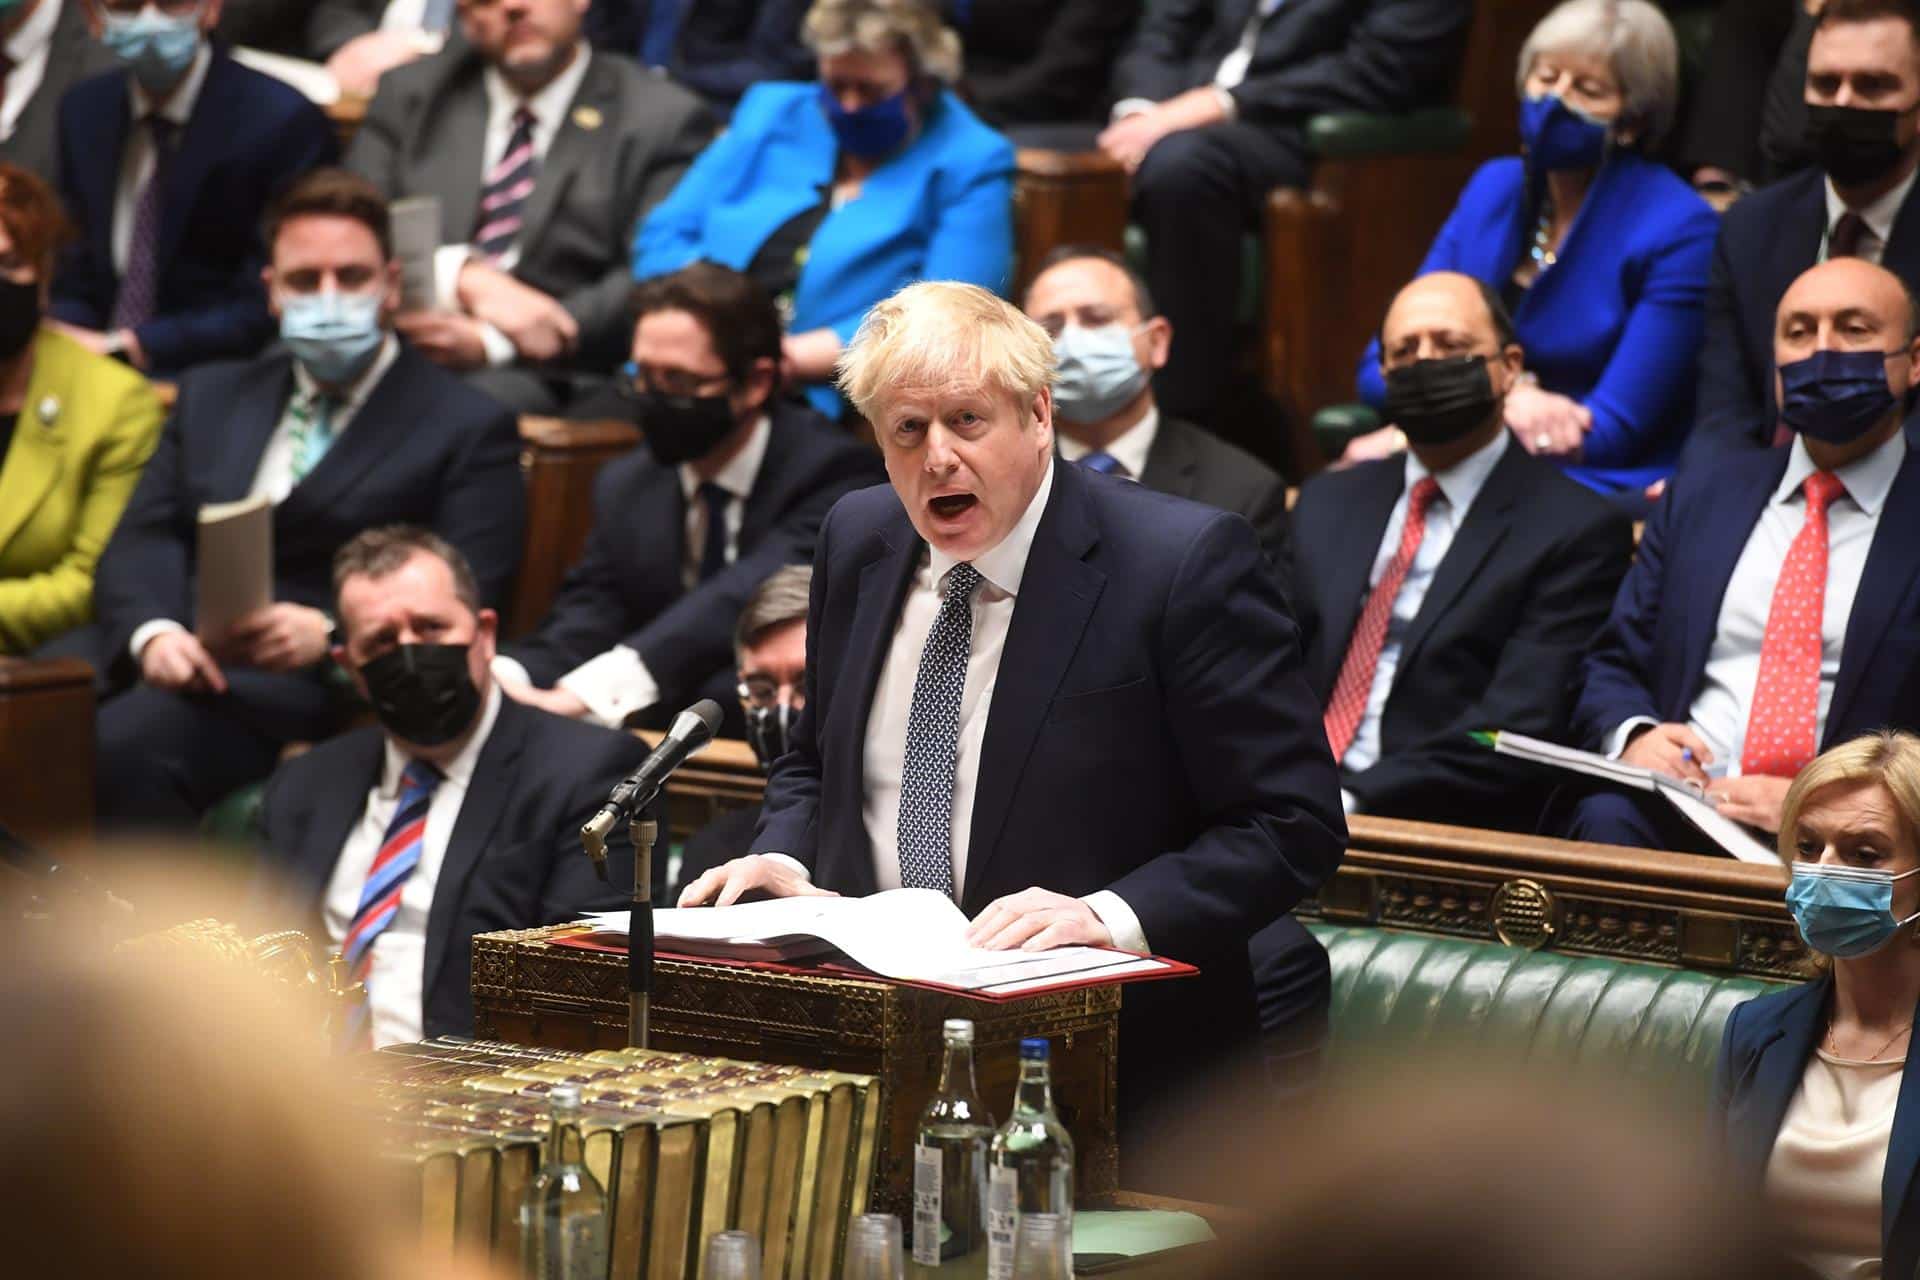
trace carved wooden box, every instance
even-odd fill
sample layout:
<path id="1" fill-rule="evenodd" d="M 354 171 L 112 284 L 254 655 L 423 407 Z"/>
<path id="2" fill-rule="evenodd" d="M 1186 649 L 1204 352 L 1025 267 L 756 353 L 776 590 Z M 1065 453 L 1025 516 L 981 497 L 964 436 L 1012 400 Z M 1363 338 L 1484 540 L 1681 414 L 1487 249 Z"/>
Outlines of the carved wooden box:
<path id="1" fill-rule="evenodd" d="M 662 960 L 655 965 L 655 990 L 650 1013 L 652 1048 L 879 1076 L 883 1090 L 873 1203 L 877 1211 L 911 1214 L 912 1150 L 920 1109 L 939 1081 L 944 1019 L 965 1016 L 976 1023 L 976 1074 L 982 1096 L 999 1121 L 1008 1113 L 1018 1073 L 1018 1040 L 1042 1035 L 1051 1041 L 1055 1104 L 1075 1143 L 1078 1199 L 1084 1201 L 1118 1191 L 1116 1056 L 1121 987 L 1106 986 L 991 1003 L 859 977 L 790 974 L 699 962 Z M 473 941 L 473 993 L 478 1037 L 564 1049 L 616 1048 L 625 1044 L 627 1019 L 626 956 L 552 945 L 570 926 L 477 935 Z"/>

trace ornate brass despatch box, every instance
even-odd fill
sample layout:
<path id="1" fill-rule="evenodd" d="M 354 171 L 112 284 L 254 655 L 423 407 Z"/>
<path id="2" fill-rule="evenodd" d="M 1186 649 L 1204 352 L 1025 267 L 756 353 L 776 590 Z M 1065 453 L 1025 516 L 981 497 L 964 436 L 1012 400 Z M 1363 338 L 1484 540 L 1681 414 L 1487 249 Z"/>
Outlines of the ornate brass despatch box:
<path id="1" fill-rule="evenodd" d="M 911 1213 L 912 1149 L 920 1109 L 936 1085 L 942 1057 L 941 1025 L 949 1017 L 968 1017 L 976 1023 L 976 1067 L 981 1093 L 999 1120 L 1005 1119 L 1018 1075 L 1018 1039 L 1027 1035 L 1052 1040 L 1054 1101 L 1075 1142 L 1077 1193 L 1082 1201 L 1118 1191 L 1116 1056 L 1121 987 L 1105 986 L 990 1003 L 868 978 L 785 973 L 715 964 L 661 960 L 655 966 L 651 1046 L 662 1050 L 871 1075 L 883 1083 L 872 1207 L 905 1216 Z M 568 926 L 478 935 L 473 942 L 473 990 L 477 1036 L 576 1051 L 620 1047 L 626 1042 L 626 957 L 551 944 Z"/>

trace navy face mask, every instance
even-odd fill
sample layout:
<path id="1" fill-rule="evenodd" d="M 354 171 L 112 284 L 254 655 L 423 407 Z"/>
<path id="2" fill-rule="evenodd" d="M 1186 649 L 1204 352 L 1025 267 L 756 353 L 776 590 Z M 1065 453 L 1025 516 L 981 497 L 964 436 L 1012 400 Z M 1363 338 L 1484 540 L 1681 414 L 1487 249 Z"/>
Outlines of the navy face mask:
<path id="1" fill-rule="evenodd" d="M 1593 168 L 1601 163 L 1607 153 L 1610 125 L 1575 111 L 1557 93 L 1522 99 L 1520 106 L 1520 134 L 1530 163 L 1538 171 L 1572 170 Z"/>
<path id="2" fill-rule="evenodd" d="M 910 129 L 906 90 L 854 111 L 846 111 L 826 86 L 822 85 L 820 91 L 821 107 L 842 149 L 852 156 L 876 159 L 890 154 L 904 144 Z"/>
<path id="3" fill-rule="evenodd" d="M 1782 421 L 1795 432 L 1830 444 L 1846 444 L 1869 432 L 1896 408 L 1896 399 L 1886 377 L 1885 361 L 1905 352 L 1820 350 L 1803 359 L 1780 366 Z"/>

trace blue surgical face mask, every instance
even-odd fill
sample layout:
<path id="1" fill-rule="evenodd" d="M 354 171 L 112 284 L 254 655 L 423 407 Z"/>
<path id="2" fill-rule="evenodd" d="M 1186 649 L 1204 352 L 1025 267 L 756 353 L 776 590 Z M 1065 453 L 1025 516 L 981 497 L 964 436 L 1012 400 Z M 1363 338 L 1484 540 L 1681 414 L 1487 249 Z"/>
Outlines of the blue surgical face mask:
<path id="1" fill-rule="evenodd" d="M 845 110 L 825 84 L 820 89 L 821 106 L 841 148 L 850 155 L 863 158 L 879 158 L 891 154 L 905 142 L 911 126 L 905 90 L 854 111 Z"/>
<path id="2" fill-rule="evenodd" d="M 359 377 L 373 360 L 385 336 L 380 317 L 382 298 L 379 294 L 324 292 L 288 295 L 281 300 L 281 337 L 298 361 L 317 382 L 327 386 L 345 386 Z"/>
<path id="3" fill-rule="evenodd" d="M 1572 108 L 1557 93 L 1524 98 L 1520 105 L 1520 135 L 1530 164 L 1538 171 L 1590 169 L 1599 165 L 1606 157 L 1611 129 L 1609 122 L 1597 120 Z"/>
<path id="4" fill-rule="evenodd" d="M 1147 384 L 1148 374 L 1135 353 L 1133 342 L 1134 330 L 1117 323 L 1089 328 L 1069 324 L 1053 342 L 1059 371 L 1054 391 L 1055 410 L 1064 420 L 1077 423 L 1098 422 L 1113 415 L 1137 397 Z"/>
<path id="5" fill-rule="evenodd" d="M 148 93 L 159 94 L 173 87 L 189 69 L 202 41 L 199 6 L 178 14 L 164 13 L 150 3 L 133 15 L 105 12 L 102 41 Z"/>
<path id="6" fill-rule="evenodd" d="M 1802 937 L 1813 950 L 1842 959 L 1866 955 L 1884 946 L 1900 928 L 1920 917 L 1920 912 L 1901 921 L 1892 914 L 1893 883 L 1919 873 L 1920 867 L 1897 875 L 1881 871 L 1843 866 L 1795 862 L 1786 898 Z"/>
<path id="7" fill-rule="evenodd" d="M 1809 438 L 1835 444 L 1846 444 L 1869 432 L 1896 408 L 1896 399 L 1886 376 L 1886 360 L 1904 352 L 1820 350 L 1805 358 L 1779 366 L 1781 392 L 1780 417 L 1789 428 Z"/>

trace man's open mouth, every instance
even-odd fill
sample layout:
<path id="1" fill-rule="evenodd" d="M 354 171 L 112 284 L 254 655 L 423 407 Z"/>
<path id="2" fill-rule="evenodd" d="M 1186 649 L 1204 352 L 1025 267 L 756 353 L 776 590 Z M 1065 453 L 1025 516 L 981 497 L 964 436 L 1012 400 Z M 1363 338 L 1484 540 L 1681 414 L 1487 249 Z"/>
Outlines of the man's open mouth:
<path id="1" fill-rule="evenodd" d="M 930 500 L 929 505 L 935 515 L 942 519 L 953 519 L 963 514 L 977 502 L 976 496 L 969 493 L 938 496 Z"/>

